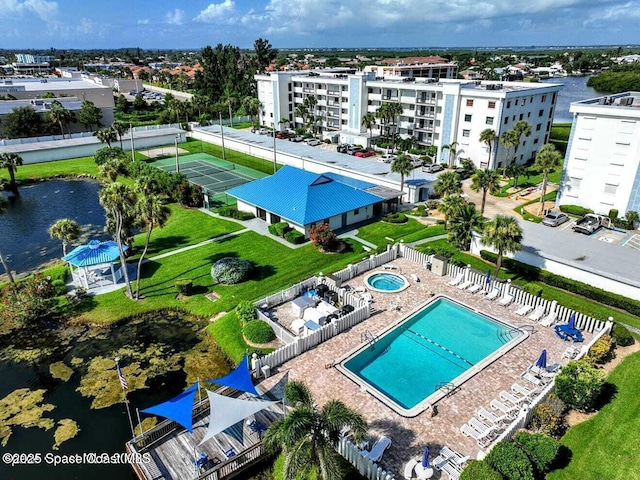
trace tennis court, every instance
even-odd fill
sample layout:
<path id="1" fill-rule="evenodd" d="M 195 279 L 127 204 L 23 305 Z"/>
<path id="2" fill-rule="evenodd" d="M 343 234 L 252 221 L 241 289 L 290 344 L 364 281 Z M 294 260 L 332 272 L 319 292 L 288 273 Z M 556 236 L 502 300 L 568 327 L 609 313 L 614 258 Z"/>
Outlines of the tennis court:
<path id="1" fill-rule="evenodd" d="M 232 203 L 236 201 L 223 192 L 235 187 L 266 176 L 264 173 L 202 153 L 178 156 L 179 173 L 186 175 L 190 183 L 201 186 L 205 195 L 205 206 L 213 207 Z M 148 163 L 167 172 L 176 172 L 176 158 L 166 158 Z"/>

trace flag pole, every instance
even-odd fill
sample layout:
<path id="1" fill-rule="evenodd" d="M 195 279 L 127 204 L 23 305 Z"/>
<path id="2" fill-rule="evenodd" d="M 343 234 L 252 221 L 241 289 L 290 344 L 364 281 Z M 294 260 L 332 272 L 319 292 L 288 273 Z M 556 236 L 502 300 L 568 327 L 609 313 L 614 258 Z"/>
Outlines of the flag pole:
<path id="1" fill-rule="evenodd" d="M 115 358 L 116 367 L 119 378 L 124 394 L 124 400 L 126 407 L 127 412 L 131 430 L 132 434 L 132 437 L 135 437 L 135 431 L 133 425 L 132 419 L 129 402 L 127 395 L 128 385 L 123 375 L 119 365 L 119 357 Z"/>
<path id="2" fill-rule="evenodd" d="M 143 431 L 142 421 L 141 421 L 139 409 L 137 408 L 136 407 L 136 411 L 138 422 L 139 422 L 140 430 L 140 435 L 142 436 L 144 432 Z"/>

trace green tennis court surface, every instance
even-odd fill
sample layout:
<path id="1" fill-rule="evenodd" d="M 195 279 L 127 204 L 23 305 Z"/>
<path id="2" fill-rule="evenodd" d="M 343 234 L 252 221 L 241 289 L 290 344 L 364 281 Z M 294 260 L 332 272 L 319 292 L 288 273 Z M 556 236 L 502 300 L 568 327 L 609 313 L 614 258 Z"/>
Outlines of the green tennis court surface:
<path id="1" fill-rule="evenodd" d="M 175 172 L 178 168 L 180 173 L 186 175 L 190 183 L 201 186 L 210 206 L 225 205 L 236 201 L 224 193 L 227 190 L 260 178 L 268 176 L 264 173 L 220 159 L 204 153 L 197 153 L 178 157 L 178 165 L 175 158 L 166 158 L 153 161 L 148 164 L 169 172 Z"/>

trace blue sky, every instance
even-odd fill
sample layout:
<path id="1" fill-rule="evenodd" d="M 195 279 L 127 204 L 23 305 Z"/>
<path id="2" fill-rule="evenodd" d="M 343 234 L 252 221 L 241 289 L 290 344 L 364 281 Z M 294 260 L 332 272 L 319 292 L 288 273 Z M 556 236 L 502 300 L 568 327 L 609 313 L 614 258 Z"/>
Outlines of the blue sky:
<path id="1" fill-rule="evenodd" d="M 615 0 L 213 0 L 125 0 L 0 0 L 0 21 L 2 25 L 1 48 L 107 48 L 130 47 L 153 48 L 198 48 L 219 43 L 250 47 L 258 37 L 268 38 L 276 48 L 301 47 L 385 47 L 552 45 L 630 44 L 640 42 L 637 32 L 640 25 L 640 0 L 619 1 Z"/>

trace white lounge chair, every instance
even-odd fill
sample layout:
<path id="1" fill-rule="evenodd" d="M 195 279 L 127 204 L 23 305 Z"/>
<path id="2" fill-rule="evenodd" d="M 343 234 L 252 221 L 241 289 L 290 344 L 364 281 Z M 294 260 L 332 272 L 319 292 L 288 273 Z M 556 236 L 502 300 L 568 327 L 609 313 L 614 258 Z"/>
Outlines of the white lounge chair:
<path id="1" fill-rule="evenodd" d="M 462 470 L 471 457 L 463 455 L 456 451 L 451 449 L 447 446 L 443 446 L 440 451 L 438 456 L 431 462 L 435 469 L 441 470 L 444 464 L 449 464 L 453 465 L 456 470 Z"/>
<path id="2" fill-rule="evenodd" d="M 525 371 L 521 376 L 522 379 L 528 382 L 532 385 L 536 387 L 543 387 L 551 381 L 551 377 L 539 377 L 528 371 Z"/>
<path id="3" fill-rule="evenodd" d="M 520 306 L 515 312 L 516 314 L 520 316 L 524 316 L 526 315 L 533 310 L 533 306 L 524 304 L 526 305 L 524 305 Z"/>
<path id="4" fill-rule="evenodd" d="M 458 480 L 460 476 L 461 472 L 461 470 L 456 469 L 455 466 L 450 463 L 446 463 L 442 466 L 441 470 L 446 473 L 450 480 Z"/>
<path id="5" fill-rule="evenodd" d="M 363 457 L 375 462 L 379 461 L 382 457 L 385 450 L 390 446 L 392 442 L 388 437 L 383 436 L 375 442 L 370 451 L 366 451 L 361 453 Z"/>
<path id="6" fill-rule="evenodd" d="M 515 298 L 514 296 L 510 294 L 507 294 L 503 296 L 498 302 L 500 305 L 505 307 L 511 304 Z"/>
<path id="7" fill-rule="evenodd" d="M 478 410 L 477 414 L 480 419 L 489 422 L 494 425 L 499 426 L 503 424 L 508 422 L 509 420 L 506 414 L 501 415 L 499 416 L 489 411 L 483 407 Z"/>
<path id="8" fill-rule="evenodd" d="M 464 274 L 463 276 L 462 272 L 461 274 L 459 274 L 449 282 L 447 283 L 452 286 L 456 286 L 463 281 Z"/>
<path id="9" fill-rule="evenodd" d="M 529 319 L 533 321 L 538 321 L 543 317 L 545 313 L 545 309 L 543 305 L 538 305 L 535 309 L 532 314 L 528 316 Z"/>
<path id="10" fill-rule="evenodd" d="M 419 283 L 420 281 L 419 277 L 415 274 L 411 274 L 411 277 L 414 282 L 415 283 Z"/>
<path id="11" fill-rule="evenodd" d="M 490 402 L 490 406 L 493 410 L 497 410 L 503 412 L 508 418 L 513 419 L 515 418 L 520 410 L 520 407 L 516 405 L 510 406 L 505 404 L 499 400 L 494 399 Z"/>
<path id="12" fill-rule="evenodd" d="M 464 435 L 475 439 L 480 447 L 483 448 L 489 445 L 492 439 L 495 435 L 495 431 L 490 431 L 480 432 L 476 430 L 468 424 L 464 424 L 461 428 L 461 433 Z"/>
<path id="13" fill-rule="evenodd" d="M 529 372 L 539 379 L 552 379 L 555 375 L 559 367 L 559 364 L 554 364 L 548 368 L 541 368 L 535 365 L 531 365 L 528 370 L 528 372 L 523 373 L 523 376 Z M 558 365 L 558 367 L 555 366 Z"/>
<path id="14" fill-rule="evenodd" d="M 527 401 L 527 397 L 523 396 L 524 397 L 518 397 L 511 393 L 504 390 L 502 390 L 499 395 L 499 398 L 504 401 L 507 401 L 516 406 L 518 406 L 523 403 Z"/>
<path id="15" fill-rule="evenodd" d="M 361 299 L 368 303 L 372 303 L 373 302 L 373 298 L 371 294 L 372 293 L 366 292 L 364 294 L 363 292 L 360 296 Z"/>
<path id="16" fill-rule="evenodd" d="M 405 479 L 409 480 L 413 478 L 413 475 L 415 467 L 418 463 L 418 460 L 411 458 L 405 465 L 403 475 Z"/>
<path id="17" fill-rule="evenodd" d="M 467 280 L 457 285 L 457 288 L 461 290 L 465 290 L 470 287 L 474 284 L 474 282 Z"/>
<path id="18" fill-rule="evenodd" d="M 467 292 L 474 294 L 478 292 L 483 289 L 482 285 L 478 284 L 474 284 L 467 288 Z"/>
<path id="19" fill-rule="evenodd" d="M 551 312 L 550 314 L 545 317 L 541 320 L 540 319 L 540 324 L 545 327 L 549 327 L 553 325 L 556 321 L 557 317 L 557 315 L 555 312 Z"/>
<path id="20" fill-rule="evenodd" d="M 580 351 L 580 348 L 571 346 L 567 347 L 563 353 L 562 358 L 572 359 L 576 357 Z"/>
<path id="21" fill-rule="evenodd" d="M 537 394 L 536 390 L 534 389 L 530 389 L 520 384 L 516 383 L 514 383 L 511 387 L 512 392 L 516 394 L 521 395 L 528 398 L 529 399 L 533 399 Z"/>
<path id="22" fill-rule="evenodd" d="M 483 433 L 487 433 L 490 435 L 497 434 L 500 429 L 498 425 L 490 425 L 483 422 L 475 417 L 471 417 L 468 423 L 471 427 L 478 431 Z"/>
<path id="23" fill-rule="evenodd" d="M 500 290 L 498 287 L 494 287 L 491 291 L 484 296 L 485 299 L 491 301 L 495 300 L 500 294 Z"/>

